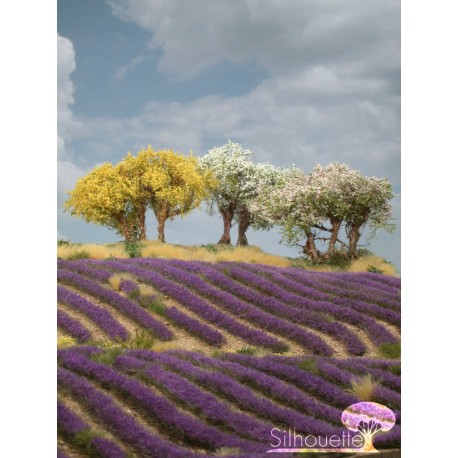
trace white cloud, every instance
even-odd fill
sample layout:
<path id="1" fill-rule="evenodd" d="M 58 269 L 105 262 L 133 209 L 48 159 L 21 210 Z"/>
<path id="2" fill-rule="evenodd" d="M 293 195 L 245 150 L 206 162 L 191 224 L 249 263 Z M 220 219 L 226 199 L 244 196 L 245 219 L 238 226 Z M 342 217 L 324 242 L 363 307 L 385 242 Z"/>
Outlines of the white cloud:
<path id="1" fill-rule="evenodd" d="M 145 57 L 141 55 L 134 57 L 129 63 L 118 68 L 115 73 L 114 78 L 115 80 L 120 81 L 124 79 L 128 73 L 132 71 L 141 63 L 145 60 Z"/>
<path id="2" fill-rule="evenodd" d="M 399 79 L 400 57 L 400 6 L 396 0 L 335 0 L 331 2 L 320 0 L 291 0 L 284 2 L 273 0 L 197 0 L 193 2 L 182 2 L 175 0 L 109 0 L 113 13 L 122 19 L 134 23 L 151 34 L 150 46 L 162 52 L 158 67 L 170 76 L 181 79 L 195 77 L 218 62 L 255 63 L 268 70 L 270 77 L 246 95 L 228 98 L 218 95 L 207 96 L 191 103 L 166 103 L 150 102 L 139 115 L 123 122 L 125 128 L 117 127 L 113 140 L 121 149 L 127 145 L 133 148 L 151 143 L 199 152 L 213 141 L 219 144 L 229 138 L 238 140 L 255 152 L 261 160 L 293 162 L 308 169 L 316 162 L 342 161 L 369 174 L 388 176 L 399 188 L 400 110 Z M 99 120 L 99 125 L 107 126 L 111 120 Z"/>
<path id="3" fill-rule="evenodd" d="M 76 69 L 75 54 L 72 42 L 68 39 L 57 34 L 57 94 L 58 112 L 60 113 L 69 111 L 69 105 L 75 102 L 73 96 L 74 88 L 71 78 L 71 74 Z"/>
<path id="4" fill-rule="evenodd" d="M 220 96 L 207 96 L 190 103 L 168 103 L 150 102 L 139 115 L 124 120 L 102 119 L 92 119 L 87 122 L 88 155 L 97 152 L 98 157 L 107 157 L 115 151 L 123 155 L 129 150 L 135 152 L 136 148 L 150 144 L 156 147 L 171 147 L 187 153 L 191 148 L 196 154 L 204 154 L 207 148 L 220 145 L 230 138 L 253 150 L 256 160 L 267 160 L 279 164 L 293 162 L 307 170 L 316 162 L 327 163 L 338 160 L 369 174 L 388 176 L 399 187 L 399 100 L 391 96 L 382 80 L 343 75 L 336 69 L 316 67 L 290 75 L 267 80 L 246 95 L 227 98 Z"/>
<path id="5" fill-rule="evenodd" d="M 399 66 L 400 59 L 399 52 L 400 8 L 397 0 L 335 0 L 330 2 L 321 0 L 291 0 L 287 2 L 275 0 L 196 0 L 190 3 L 174 0 L 108 0 L 113 12 L 120 18 L 134 23 L 151 33 L 150 48 L 162 50 L 163 55 L 159 63 L 161 69 L 180 78 L 192 77 L 218 62 L 229 60 L 236 63 L 246 63 L 257 62 L 275 75 L 284 74 L 305 66 L 331 62 L 354 62 L 359 66 L 367 66 L 366 70 L 379 66 Z"/>
<path id="6" fill-rule="evenodd" d="M 63 203 L 66 198 L 66 192 L 72 189 L 77 179 L 85 173 L 84 169 L 75 164 L 72 156 L 67 150 L 67 145 L 72 136 L 72 132 L 80 122 L 76 122 L 72 113 L 71 106 L 74 102 L 74 86 L 70 76 L 76 68 L 75 53 L 72 42 L 67 38 L 57 35 L 57 106 L 58 114 L 57 137 L 57 186 L 58 218 L 62 218 L 62 213 Z"/>
<path id="7" fill-rule="evenodd" d="M 68 39 L 57 35 L 57 112 L 58 128 L 57 132 L 58 158 L 66 158 L 65 138 L 69 128 L 74 120 L 70 106 L 74 103 L 74 96 L 73 98 L 74 88 L 71 78 L 71 73 L 76 69 L 75 54 L 72 42 Z"/>

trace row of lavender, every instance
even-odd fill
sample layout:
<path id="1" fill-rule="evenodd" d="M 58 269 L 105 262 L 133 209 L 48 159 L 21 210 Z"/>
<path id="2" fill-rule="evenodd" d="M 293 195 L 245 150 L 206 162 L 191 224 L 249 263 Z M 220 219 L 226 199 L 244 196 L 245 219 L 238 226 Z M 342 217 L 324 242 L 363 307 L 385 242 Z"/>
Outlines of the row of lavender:
<path id="1" fill-rule="evenodd" d="M 350 324 L 364 330 L 375 345 L 397 342 L 398 338 L 382 323 L 400 327 L 400 280 L 374 274 L 367 275 L 305 272 L 299 269 L 285 269 L 258 265 L 226 263 L 218 265 L 206 263 L 142 258 L 136 259 L 93 261 L 59 261 L 58 278 L 58 301 L 84 314 L 93 321 L 111 338 L 126 340 L 128 333 L 103 307 L 97 306 L 64 285 L 69 285 L 77 290 L 106 302 L 161 340 L 170 340 L 173 336 L 171 331 L 160 319 L 144 309 L 135 292 L 138 285 L 133 281 L 121 284 L 128 297 L 112 290 L 107 283 L 113 273 L 129 273 L 141 282 L 152 286 L 161 293 L 172 298 L 191 313 L 184 313 L 176 307 L 165 307 L 164 314 L 167 319 L 213 346 L 219 347 L 224 344 L 224 337 L 217 329 L 222 329 L 252 345 L 283 351 L 287 348 L 282 338 L 292 340 L 308 351 L 317 355 L 330 356 L 334 351 L 319 334 L 323 334 L 340 342 L 350 355 L 363 355 L 367 348 L 356 333 L 351 332 L 345 324 Z M 82 343 L 87 340 L 87 331 L 71 325 L 62 312 L 58 324 Z"/>
<path id="2" fill-rule="evenodd" d="M 143 350 L 126 351 L 115 359 L 111 365 L 99 362 L 100 349 L 93 347 L 75 347 L 59 351 L 58 383 L 60 399 L 58 406 L 58 428 L 60 437 L 72 447 L 85 446 L 94 456 L 121 457 L 132 451 L 146 456 L 185 457 L 202 456 L 202 452 L 211 453 L 223 448 L 234 450 L 233 456 L 261 456 L 269 447 L 272 428 L 284 429 L 291 427 L 301 434 L 326 435 L 341 434 L 344 429 L 340 420 L 343 409 L 359 400 L 345 390 L 351 378 L 362 372 L 383 375 L 382 385 L 374 398 L 393 410 L 398 418 L 391 432 L 377 435 L 374 442 L 377 447 L 398 447 L 400 443 L 400 419 L 399 378 L 391 370 L 397 363 L 362 358 L 340 362 L 331 358 L 316 357 L 318 372 L 310 373 L 300 367 L 301 358 L 266 357 L 226 354 L 218 358 L 210 358 L 197 353 L 178 351 L 159 353 Z M 91 427 L 72 409 L 68 399 L 74 402 L 115 439 L 91 433 Z M 126 401 L 129 407 L 128 412 L 123 406 Z"/>

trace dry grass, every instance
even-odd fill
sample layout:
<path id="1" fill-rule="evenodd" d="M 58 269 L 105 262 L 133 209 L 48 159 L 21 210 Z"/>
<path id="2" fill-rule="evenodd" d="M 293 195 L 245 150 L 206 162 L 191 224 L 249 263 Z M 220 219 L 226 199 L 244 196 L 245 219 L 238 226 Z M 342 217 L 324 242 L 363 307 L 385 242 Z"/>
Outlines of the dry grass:
<path id="1" fill-rule="evenodd" d="M 240 453 L 240 449 L 233 447 L 221 447 L 215 451 L 215 456 L 232 456 L 239 455 Z"/>
<path id="2" fill-rule="evenodd" d="M 124 280 L 130 280 L 134 281 L 135 280 L 134 276 L 128 273 L 123 273 L 121 274 L 115 274 L 110 277 L 108 281 L 111 286 L 114 290 L 119 291 L 120 289 L 121 282 Z"/>
<path id="3" fill-rule="evenodd" d="M 142 283 L 138 285 L 140 295 L 144 297 L 153 296 L 157 296 L 157 291 L 151 287 Z"/>
<path id="4" fill-rule="evenodd" d="M 246 247 L 237 247 L 232 250 L 226 250 L 215 253 L 215 262 L 222 262 L 226 261 L 233 262 L 243 262 L 265 264 L 280 267 L 287 267 L 291 265 L 291 261 L 284 257 L 274 255 L 262 252 L 257 246 L 248 246 Z"/>
<path id="5" fill-rule="evenodd" d="M 64 259 L 73 258 L 71 257 L 76 256 L 80 253 L 83 253 L 87 257 L 91 259 L 104 259 L 110 257 L 110 256 L 118 258 L 125 258 L 129 257 L 124 248 L 123 244 L 111 244 L 107 245 L 97 244 L 79 244 L 77 245 L 61 246 L 57 248 L 57 256 Z"/>
<path id="6" fill-rule="evenodd" d="M 185 350 L 185 348 L 177 342 L 158 342 L 154 343 L 151 349 L 153 351 L 158 352 L 162 352 L 170 350 Z"/>
<path id="7" fill-rule="evenodd" d="M 175 245 L 154 241 L 143 242 L 142 256 L 147 257 L 187 260 L 196 260 L 212 262 L 212 254 L 204 248 L 196 246 L 192 246 L 186 247 L 178 245 Z"/>
<path id="8" fill-rule="evenodd" d="M 255 246 L 239 247 L 232 247 L 212 245 L 213 249 L 209 249 L 201 246 L 187 246 L 175 245 L 151 240 L 140 242 L 141 252 L 141 257 L 147 257 L 184 260 L 188 261 L 195 260 L 210 262 L 218 262 L 225 261 L 259 263 L 282 267 L 290 266 L 291 262 L 285 257 L 264 253 L 260 248 Z M 79 256 L 94 259 L 103 259 L 111 257 L 125 258 L 129 257 L 124 248 L 123 243 L 102 245 L 92 244 L 81 244 L 57 247 L 57 256 L 64 259 L 74 258 Z M 120 279 L 114 279 L 115 283 L 112 285 L 115 289 L 119 288 Z"/>
<path id="9" fill-rule="evenodd" d="M 352 261 L 351 262 L 347 270 L 347 271 L 352 272 L 367 272 L 371 266 L 383 272 L 383 274 L 393 276 L 398 276 L 395 266 L 387 262 L 381 257 L 373 255 L 368 255 Z"/>
<path id="10" fill-rule="evenodd" d="M 66 348 L 77 345 L 77 341 L 73 338 L 69 336 L 61 335 L 58 334 L 57 339 L 57 348 L 60 349 Z"/>
<path id="11" fill-rule="evenodd" d="M 215 263 L 219 262 L 243 262 L 264 264 L 279 267 L 288 267 L 296 263 L 291 259 L 263 252 L 261 248 L 254 246 L 237 247 L 221 245 L 193 246 L 174 245 L 153 240 L 139 242 L 142 257 L 149 257 L 190 261 L 195 260 Z M 57 256 L 64 259 L 71 259 L 79 256 L 94 259 L 103 259 L 111 257 L 122 258 L 128 258 L 123 242 L 113 244 L 98 245 L 94 244 L 80 244 L 57 247 Z M 349 272 L 367 272 L 370 268 L 374 268 L 386 275 L 397 276 L 398 274 L 395 267 L 383 258 L 375 255 L 368 255 L 351 261 L 346 269 Z M 331 272 L 340 268 L 327 264 L 321 264 L 313 265 L 307 264 L 302 266 L 308 270 L 324 272 Z M 120 279 L 114 279 L 113 289 L 119 289 Z"/>
<path id="12" fill-rule="evenodd" d="M 367 375 L 355 378 L 351 382 L 351 387 L 347 391 L 352 394 L 356 396 L 360 401 L 372 401 L 374 398 L 375 390 L 379 385 L 378 381 L 374 380 L 371 374 L 367 374 Z"/>

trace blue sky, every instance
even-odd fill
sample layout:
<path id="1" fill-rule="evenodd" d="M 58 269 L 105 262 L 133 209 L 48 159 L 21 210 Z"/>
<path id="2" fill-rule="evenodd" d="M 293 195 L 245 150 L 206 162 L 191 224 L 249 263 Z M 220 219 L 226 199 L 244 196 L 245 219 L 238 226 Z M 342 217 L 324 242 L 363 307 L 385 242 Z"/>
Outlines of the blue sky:
<path id="1" fill-rule="evenodd" d="M 129 151 L 135 152 L 143 146 L 169 147 L 184 153 L 205 154 L 208 149 L 225 143 L 230 139 L 253 151 L 253 159 L 280 165 L 296 164 L 309 172 L 316 163 L 344 162 L 368 175 L 386 177 L 392 182 L 396 195 L 393 202 L 398 228 L 395 234 L 379 233 L 369 248 L 400 266 L 400 6 L 398 1 L 384 0 L 289 0 L 285 2 L 270 0 L 198 0 L 191 2 L 168 0 L 57 0 L 58 23 L 58 236 L 81 242 L 108 242 L 120 239 L 116 234 L 102 227 L 86 223 L 62 212 L 62 204 L 78 178 L 103 161 L 117 162 Z M 197 210 L 186 218 L 166 223 L 166 240 L 172 243 L 197 244 L 216 242 L 223 231 L 221 219 Z M 280 244 L 278 230 L 266 232 L 248 232 L 248 241 L 270 252 L 294 256 L 296 251 Z M 155 219 L 148 215 L 148 238 L 156 238 Z"/>

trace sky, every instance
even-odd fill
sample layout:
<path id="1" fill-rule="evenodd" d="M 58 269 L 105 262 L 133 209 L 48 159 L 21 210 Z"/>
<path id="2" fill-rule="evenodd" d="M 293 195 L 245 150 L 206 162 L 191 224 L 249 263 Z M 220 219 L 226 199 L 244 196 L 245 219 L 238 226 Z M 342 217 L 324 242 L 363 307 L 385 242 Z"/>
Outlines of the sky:
<path id="1" fill-rule="evenodd" d="M 401 206 L 400 1 L 391 0 L 195 0 L 191 2 L 171 0 L 57 0 L 57 124 L 58 166 L 57 215 L 58 237 L 77 242 L 105 243 L 120 240 L 118 234 L 101 226 L 87 223 L 63 212 L 63 202 L 79 178 L 104 161 L 116 163 L 129 151 L 135 153 L 143 147 L 168 148 L 202 157 L 210 148 L 224 145 L 229 139 L 252 151 L 254 161 L 286 166 L 293 163 L 309 173 L 316 163 L 326 165 L 337 160 L 367 175 L 389 178 L 394 190 L 393 208 L 397 229 L 392 235 L 381 230 L 367 248 L 401 268 Z M 184 219 L 179 218 L 166 224 L 166 240 L 171 243 L 202 244 L 217 242 L 223 230 L 222 219 L 195 210 Z M 279 229 L 266 232 L 248 231 L 248 241 L 268 252 L 297 257 L 297 250 L 280 244 Z M 153 240 L 157 235 L 155 218 L 148 214 L 146 235 Z M 231 235 L 236 240 L 235 226 Z"/>

